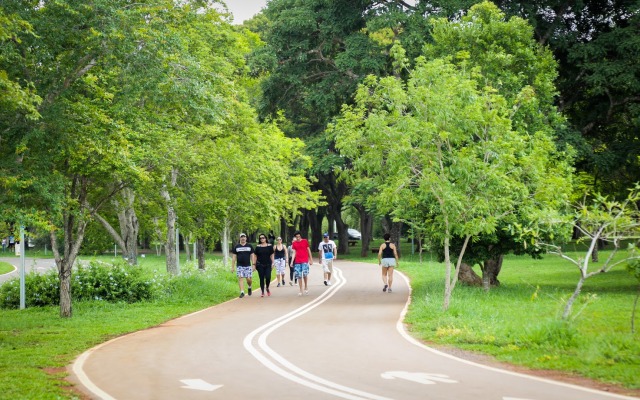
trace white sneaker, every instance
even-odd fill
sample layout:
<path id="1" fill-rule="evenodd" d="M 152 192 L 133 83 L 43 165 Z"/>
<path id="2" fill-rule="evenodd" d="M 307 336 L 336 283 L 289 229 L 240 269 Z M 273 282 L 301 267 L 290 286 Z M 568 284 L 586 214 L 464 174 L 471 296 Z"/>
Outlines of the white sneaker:
<path id="1" fill-rule="evenodd" d="M 330 286 L 332 285 L 331 281 L 327 281 L 327 285 Z"/>
<path id="2" fill-rule="evenodd" d="M 304 291 L 305 295 L 308 295 L 310 293 L 308 292 L 310 291 L 306 290 Z"/>

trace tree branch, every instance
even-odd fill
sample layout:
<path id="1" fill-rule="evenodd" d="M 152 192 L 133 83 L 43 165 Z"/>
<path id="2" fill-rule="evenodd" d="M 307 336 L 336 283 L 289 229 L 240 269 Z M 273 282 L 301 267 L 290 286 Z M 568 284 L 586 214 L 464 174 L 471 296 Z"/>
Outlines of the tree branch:
<path id="1" fill-rule="evenodd" d="M 82 58 L 79 62 L 79 66 L 75 72 L 66 77 L 61 87 L 49 93 L 46 98 L 41 104 L 40 109 L 46 106 L 51 104 L 59 95 L 67 89 L 78 79 L 88 72 L 92 68 L 98 63 L 91 53 Z"/>

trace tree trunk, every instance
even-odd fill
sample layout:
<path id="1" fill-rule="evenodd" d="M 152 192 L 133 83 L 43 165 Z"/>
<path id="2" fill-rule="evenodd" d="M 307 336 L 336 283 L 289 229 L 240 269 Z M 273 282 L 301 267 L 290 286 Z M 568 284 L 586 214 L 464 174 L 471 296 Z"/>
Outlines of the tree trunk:
<path id="1" fill-rule="evenodd" d="M 401 257 L 401 248 L 400 244 L 401 238 L 402 222 L 393 222 L 390 215 L 386 215 L 382 220 L 383 229 L 385 233 L 389 233 L 391 236 L 390 240 L 396 245 L 396 250 L 398 254 L 398 257 Z"/>
<path id="2" fill-rule="evenodd" d="M 284 217 L 280 217 L 280 229 L 279 236 L 283 239 L 283 243 L 288 243 L 288 239 L 287 239 L 290 235 L 288 228 L 287 221 Z"/>
<path id="3" fill-rule="evenodd" d="M 335 222 L 338 233 L 338 241 L 337 246 L 339 254 L 349 254 L 348 238 L 347 227 L 342 218 L 343 199 L 350 189 L 344 181 L 338 181 L 334 173 L 325 174 L 321 174 L 317 176 L 318 180 L 317 187 L 321 189 L 327 200 L 327 213 L 330 219 Z"/>
<path id="4" fill-rule="evenodd" d="M 117 210 L 120 232 L 119 234 L 107 220 L 100 215 L 96 210 L 91 211 L 93 216 L 105 229 L 110 235 L 121 250 L 124 258 L 128 260 L 129 264 L 133 265 L 137 265 L 137 244 L 139 228 L 138 220 L 133 205 L 135 199 L 135 195 L 132 190 L 125 187 L 122 191 L 122 195 L 124 202 L 124 207 L 114 200 L 113 202 Z"/>
<path id="5" fill-rule="evenodd" d="M 462 260 L 471 236 L 466 236 L 455 266 L 455 270 L 451 274 L 451 262 L 449 252 L 448 222 L 445 218 L 446 229 L 445 243 L 445 251 L 446 271 L 447 282 L 445 284 L 445 289 L 444 310 L 447 310 L 450 304 L 450 300 L 454 289 L 459 278 L 459 274 L 462 267 Z"/>
<path id="6" fill-rule="evenodd" d="M 470 286 L 482 286 L 484 280 L 478 275 L 475 272 L 472 268 L 472 266 L 466 263 L 462 263 L 460 266 L 459 276 L 459 280 L 463 283 Z"/>
<path id="7" fill-rule="evenodd" d="M 593 251 L 591 255 L 592 262 L 594 262 L 594 263 L 599 261 L 599 251 L 598 247 L 600 246 L 596 246 L 593 250 Z"/>
<path id="8" fill-rule="evenodd" d="M 344 222 L 341 215 L 341 210 L 342 206 L 340 202 L 340 204 L 329 204 L 328 208 L 328 212 L 330 216 L 335 222 L 338 234 L 338 239 L 337 248 L 339 254 L 349 254 L 348 237 L 347 226 Z"/>
<path id="9" fill-rule="evenodd" d="M 186 259 L 187 261 L 191 261 L 190 239 L 191 234 L 190 232 L 189 234 L 183 235 L 184 244 L 186 255 Z"/>
<path id="10" fill-rule="evenodd" d="M 489 291 L 491 286 L 498 286 L 501 284 L 497 278 L 501 270 L 501 268 L 503 263 L 504 255 L 499 255 L 495 257 L 484 261 L 482 272 L 483 273 L 482 280 L 483 289 L 486 291 Z"/>
<path id="11" fill-rule="evenodd" d="M 322 240 L 322 221 L 325 215 L 318 210 L 308 210 L 307 212 L 308 216 L 307 220 L 309 221 L 311 229 L 311 238 L 310 238 L 312 254 L 315 248 L 316 250 Z"/>
<path id="12" fill-rule="evenodd" d="M 67 239 L 67 233 L 70 229 L 67 229 L 68 221 L 67 223 L 68 216 L 64 216 L 65 222 L 65 234 L 63 255 L 61 255 L 58 249 L 57 236 L 53 229 L 50 233 L 50 240 L 58 272 L 60 284 L 60 295 L 59 299 L 60 305 L 60 318 L 72 318 L 72 296 L 71 283 L 72 267 L 75 260 L 75 256 L 69 252 L 70 239 Z M 71 234 L 74 232 L 68 232 Z"/>
<path id="13" fill-rule="evenodd" d="M 60 316 L 63 318 L 72 318 L 72 292 L 71 288 L 72 268 L 84 238 L 86 227 L 88 223 L 88 217 L 91 213 L 91 208 L 87 202 L 88 179 L 75 176 L 72 181 L 69 191 L 70 208 L 63 211 L 63 225 L 64 239 L 63 254 L 61 255 L 58 248 L 56 231 L 52 230 L 50 233 L 51 244 L 58 271 L 60 283 Z"/>
<path id="14" fill-rule="evenodd" d="M 403 223 L 401 222 L 393 222 L 391 225 L 391 241 L 395 243 L 399 259 L 402 255 L 400 243 L 401 239 L 401 233 L 403 225 Z"/>
<path id="15" fill-rule="evenodd" d="M 369 212 L 366 209 L 363 205 L 355 205 L 355 208 L 358 210 L 360 218 L 361 244 L 361 257 L 367 257 L 369 253 L 370 243 L 372 239 L 373 221 L 373 215 Z"/>
<path id="16" fill-rule="evenodd" d="M 226 268 L 229 264 L 230 259 L 229 252 L 229 247 L 230 247 L 229 243 L 231 224 L 229 220 L 225 218 L 225 221 L 221 239 L 221 244 L 223 256 L 223 264 Z"/>
<path id="17" fill-rule="evenodd" d="M 591 256 L 592 260 L 592 262 L 599 262 L 599 250 L 600 250 L 604 249 L 605 245 L 605 244 L 604 240 L 600 239 L 598 239 L 594 248 Z"/>
<path id="18" fill-rule="evenodd" d="M 331 239 L 333 239 L 334 235 L 336 232 L 334 228 L 334 219 L 327 213 L 328 232 L 328 233 Z"/>
<path id="19" fill-rule="evenodd" d="M 634 300 L 631 317 L 631 333 L 635 335 L 635 319 L 638 302 L 640 298 L 640 286 L 638 286 L 638 291 L 636 296 Z"/>
<path id="20" fill-rule="evenodd" d="M 196 241 L 198 268 L 201 270 L 205 270 L 205 240 L 202 238 L 198 238 Z"/>
<path id="21" fill-rule="evenodd" d="M 131 265 L 137 265 L 139 224 L 134 208 L 135 194 L 131 188 L 124 188 L 122 191 L 122 197 L 124 201 L 124 207 L 118 212 L 118 216 L 122 238 L 125 246 L 122 250 L 125 257 Z"/>
<path id="22" fill-rule="evenodd" d="M 309 224 L 308 213 L 306 212 L 302 212 L 299 219 L 298 229 L 301 233 L 301 236 L 306 239 L 309 239 Z"/>
<path id="23" fill-rule="evenodd" d="M 176 230 L 176 223 L 177 217 L 172 202 L 171 196 L 166 185 L 164 185 L 162 189 L 161 194 L 165 202 L 167 209 L 167 213 L 166 228 L 167 228 L 165 245 L 166 265 L 167 272 L 172 275 L 178 275 L 176 252 Z M 177 182 L 177 169 L 172 168 L 171 175 L 171 187 L 175 186 Z"/>
<path id="24" fill-rule="evenodd" d="M 586 279 L 586 276 L 582 273 L 581 272 L 581 277 L 578 283 L 574 292 L 567 302 L 562 317 L 565 320 L 570 316 L 573 304 L 581 292 L 581 290 Z"/>
<path id="25" fill-rule="evenodd" d="M 337 217 L 339 218 L 335 218 L 338 234 L 338 241 L 337 248 L 339 254 L 349 254 L 348 237 L 347 225 L 344 222 L 341 217 Z"/>
<path id="26" fill-rule="evenodd" d="M 160 230 L 160 225 L 158 217 L 154 217 L 153 220 L 155 233 L 156 235 L 156 240 L 154 240 L 155 244 L 154 244 L 157 256 L 160 256 L 162 252 L 162 248 L 165 246 L 164 242 L 161 242 L 161 239 L 163 239 L 164 235 L 161 229 Z"/>
<path id="27" fill-rule="evenodd" d="M 449 242 L 448 225 L 445 217 L 445 226 L 444 249 L 445 277 L 445 285 L 443 305 L 443 310 L 445 311 L 449 309 L 452 289 L 451 284 L 451 270 L 450 247 Z"/>

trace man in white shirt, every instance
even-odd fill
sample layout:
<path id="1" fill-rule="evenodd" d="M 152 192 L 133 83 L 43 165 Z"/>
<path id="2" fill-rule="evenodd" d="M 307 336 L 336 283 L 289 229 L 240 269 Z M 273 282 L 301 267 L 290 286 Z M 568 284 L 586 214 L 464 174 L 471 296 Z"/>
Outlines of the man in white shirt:
<path id="1" fill-rule="evenodd" d="M 323 234 L 323 241 L 320 243 L 318 248 L 319 252 L 319 257 L 320 263 L 323 267 L 324 275 L 324 282 L 325 286 L 331 286 L 331 278 L 333 270 L 333 260 L 337 258 L 337 248 L 334 242 L 329 239 L 328 233 Z"/>

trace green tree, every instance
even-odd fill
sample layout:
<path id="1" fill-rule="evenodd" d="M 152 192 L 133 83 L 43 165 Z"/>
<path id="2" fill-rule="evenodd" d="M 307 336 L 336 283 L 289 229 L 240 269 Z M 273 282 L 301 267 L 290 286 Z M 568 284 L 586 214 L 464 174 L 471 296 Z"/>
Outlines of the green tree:
<path id="1" fill-rule="evenodd" d="M 394 79 L 384 78 L 369 84 L 357 93 L 358 107 L 353 110 L 347 107 L 336 129 L 339 148 L 345 155 L 359 157 L 353 162 L 359 178 L 374 179 L 373 187 L 380 188 L 390 181 L 392 189 L 381 189 L 372 197 L 378 204 L 395 209 L 395 217 L 419 226 L 432 226 L 427 234 L 433 243 L 442 243 L 443 257 L 448 266 L 452 248 L 458 256 L 456 271 L 447 281 L 447 299 L 455 284 L 467 247 L 473 248 L 466 259 L 499 259 L 509 250 L 540 252 L 534 244 L 536 235 L 554 234 L 540 229 L 540 222 L 555 214 L 567 199 L 570 186 L 567 179 L 570 172 L 566 155 L 557 151 L 553 143 L 554 130 L 562 126 L 562 120 L 553 106 L 555 67 L 551 56 L 533 41 L 531 29 L 523 20 L 515 18 L 506 21 L 503 14 L 491 3 L 483 3 L 473 7 L 459 22 L 437 19 L 431 22 L 433 42 L 424 48 L 425 55 L 434 61 L 427 63 L 423 57 L 410 73 L 406 90 L 400 83 L 401 72 Z M 435 83 L 429 75 L 439 64 L 448 76 Z M 396 68 L 407 65 L 403 50 L 393 50 Z M 416 213 L 421 211 L 423 223 L 416 223 Z M 418 139 L 408 132 L 424 132 Z M 433 178 L 420 183 L 414 181 L 429 176 Z M 421 157 L 414 155 L 408 148 L 414 148 Z M 375 181 L 379 176 L 387 177 L 386 181 Z M 490 132 L 484 138 L 480 132 Z M 506 188 L 509 195 L 500 194 Z M 509 246 L 499 245 L 506 240 Z"/>
<path id="2" fill-rule="evenodd" d="M 568 119 L 568 126 L 559 132 L 558 140 L 562 144 L 569 144 L 577 150 L 576 165 L 577 170 L 587 176 L 591 191 L 610 193 L 625 198 L 626 189 L 634 183 L 640 173 L 640 142 L 637 137 L 638 123 L 640 81 L 638 68 L 640 28 L 640 3 L 636 0 L 614 0 L 610 1 L 582 0 L 571 2 L 556 0 L 526 1 L 495 0 L 496 4 L 509 16 L 518 16 L 530 22 L 537 42 L 551 50 L 559 64 L 559 74 L 556 83 L 559 93 L 555 103 Z M 432 0 L 419 4 L 432 9 L 444 9 L 450 15 L 463 12 L 478 0 Z"/>
<path id="3" fill-rule="evenodd" d="M 536 134 L 524 141 L 511 127 L 510 112 L 506 102 L 491 86 L 480 90 L 476 81 L 466 72 L 443 60 L 426 61 L 422 58 L 411 72 L 407 86 L 394 77 L 378 79 L 371 77 L 358 91 L 356 108 L 345 107 L 342 118 L 336 124 L 336 140 L 341 151 L 353 158 L 355 171 L 364 171 L 379 184 L 378 203 L 396 209 L 392 212 L 398 218 L 403 218 L 405 213 L 413 217 L 409 204 L 415 201 L 428 205 L 430 214 L 421 217 L 431 219 L 432 229 L 430 233 L 443 243 L 446 271 L 444 309 L 448 308 L 466 246 L 473 237 L 496 231 L 499 222 L 514 211 L 514 205 L 528 197 L 528 191 L 517 172 L 535 157 L 528 150 L 532 148 L 553 148 L 548 137 Z M 455 236 L 464 237 L 464 242 L 453 271 L 450 253 L 450 241 Z M 480 80 L 482 76 L 475 72 L 475 78 Z"/>
<path id="4" fill-rule="evenodd" d="M 355 1 L 342 0 L 329 2 L 321 0 L 302 1 L 292 0 L 275 0 L 269 2 L 263 13 L 268 21 L 256 25 L 267 45 L 257 53 L 252 62 L 257 71 L 270 71 L 262 85 L 264 99 L 260 111 L 262 116 L 274 115 L 281 110 L 289 123 L 282 128 L 288 136 L 304 139 L 308 153 L 312 157 L 313 165 L 310 175 L 316 178 L 315 188 L 320 189 L 327 202 L 328 218 L 336 223 L 339 235 L 339 252 L 348 253 L 347 226 L 341 215 L 350 186 L 337 179 L 336 170 L 348 168 L 348 161 L 338 155 L 332 141 L 324 133 L 326 127 L 333 117 L 339 114 L 341 105 L 350 102 L 358 83 L 369 73 L 384 74 L 388 57 L 383 46 L 370 38 L 366 28 L 367 21 L 388 7 L 395 7 L 403 2 Z M 317 226 L 313 230 L 313 241 L 321 241 L 321 232 Z M 308 214 L 306 220 L 315 224 L 322 215 Z M 368 238 L 364 237 L 362 242 L 368 244 Z"/>
<path id="5" fill-rule="evenodd" d="M 443 18 L 432 20 L 432 42 L 425 46 L 425 56 L 432 58 L 452 56 L 451 61 L 462 69 L 479 68 L 482 74 L 481 82 L 494 88 L 504 97 L 512 111 L 510 117 L 514 130 L 524 137 L 535 134 L 551 137 L 557 140 L 559 133 L 564 130 L 564 121 L 554 105 L 556 92 L 554 82 L 557 75 L 556 66 L 551 53 L 535 42 L 532 27 L 524 20 L 516 17 L 508 19 L 493 3 L 485 2 L 474 6 L 458 21 L 451 21 Z M 498 275 L 501 270 L 503 256 L 511 252 L 538 256 L 542 249 L 529 245 L 509 227 L 515 226 L 528 227 L 535 226 L 530 217 L 545 209 L 553 210 L 562 207 L 567 198 L 568 184 L 556 196 L 546 188 L 563 188 L 562 182 L 568 175 L 568 153 L 547 153 L 555 162 L 549 163 L 546 156 L 539 159 L 543 162 L 532 162 L 523 179 L 532 195 L 530 201 L 517 204 L 517 211 L 508 219 L 504 219 L 497 230 L 477 238 L 469 245 L 465 262 L 471 265 L 480 263 L 483 274 L 482 280 L 486 291 L 492 285 L 498 284 Z M 465 239 L 457 237 L 452 244 L 453 248 L 460 249 Z M 559 236 L 560 232 L 547 231 L 536 233 Z M 548 168 L 554 168 L 556 175 L 551 174 Z"/>
<path id="6" fill-rule="evenodd" d="M 216 21 L 217 15 L 203 2 L 183 2 L 179 8 L 173 2 L 129 3 L 100 1 L 89 4 L 70 1 L 24 6 L 23 2 L 5 2 L 5 8 L 13 10 L 32 25 L 34 34 L 12 42 L 23 58 L 7 67 L 8 75 L 29 79 L 43 100 L 38 109 L 43 118 L 36 123 L 21 118 L 3 125 L 11 146 L 2 150 L 18 157 L 2 157 L 10 176 L 15 176 L 12 204 L 23 210 L 38 210 L 49 227 L 61 281 L 61 316 L 71 317 L 70 286 L 71 268 L 82 242 L 87 224 L 122 189 L 152 178 L 172 176 L 177 170 L 176 153 L 188 148 L 185 140 L 194 128 L 215 124 L 223 113 L 224 91 L 232 91 L 226 71 L 232 63 L 215 63 L 232 52 L 231 47 L 206 59 L 208 46 L 196 46 L 205 42 L 204 33 L 197 42 L 180 28 L 198 22 L 203 26 Z M 63 252 L 58 252 L 58 231 L 64 234 Z"/>
<path id="7" fill-rule="evenodd" d="M 109 107 L 113 97 L 113 89 L 102 80 L 103 74 L 115 65 L 121 65 L 123 60 L 115 57 L 119 35 L 114 29 L 121 8 L 112 2 L 97 2 L 89 6 L 74 2 L 60 2 L 41 4 L 8 1 L 3 3 L 6 11 L 15 13 L 32 26 L 34 34 L 23 35 L 12 43 L 20 57 L 6 69 L 9 74 L 29 82 L 43 99 L 37 108 L 42 118 L 37 121 L 22 118 L 6 121 L 2 129 L 7 135 L 9 146 L 1 148 L 5 151 L 18 157 L 2 158 L 10 175 L 16 177 L 13 189 L 17 195 L 11 203 L 26 213 L 38 216 L 47 222 L 61 282 L 60 300 L 61 316 L 69 318 L 72 314 L 70 290 L 71 271 L 93 211 L 98 209 L 123 187 L 112 182 L 121 182 L 140 172 L 130 159 L 130 142 L 133 132 L 129 126 L 121 124 Z M 62 252 L 58 251 L 58 236 L 61 231 L 63 235 Z"/>
<path id="8" fill-rule="evenodd" d="M 548 244 L 542 244 L 551 252 L 569 261 L 578 268 L 580 275 L 576 288 L 566 303 L 562 318 L 566 319 L 570 317 L 574 303 L 580 294 L 586 280 L 596 275 L 608 272 L 617 266 L 636 263 L 640 262 L 640 255 L 634 241 L 640 237 L 640 184 L 636 184 L 634 188 L 630 189 L 626 200 L 620 201 L 596 194 L 593 199 L 585 201 L 578 205 L 572 227 L 580 231 L 583 235 L 579 241 L 588 243 L 586 252 L 583 256 L 575 258 L 565 253 L 560 245 Z M 600 240 L 612 246 L 612 251 L 604 262 L 594 269 L 590 263 L 592 256 Z M 623 248 L 624 244 L 628 244 L 628 248 Z M 623 256 L 618 256 L 620 251 Z"/>
<path id="9" fill-rule="evenodd" d="M 6 70 L 0 67 L 0 117 L 4 120 L 9 120 L 18 116 L 30 119 L 35 119 L 39 117 L 37 107 L 42 99 L 34 93 L 33 86 L 27 81 L 20 82 L 10 78 Z M 20 36 L 33 34 L 32 27 L 28 22 L 21 19 L 15 15 L 10 15 L 6 14 L 2 7 L 0 10 L 0 44 L 3 44 L 4 51 L 0 55 L 0 65 L 4 66 L 13 62 L 20 57 L 16 52 L 16 46 L 4 45 L 10 42 L 20 43 Z"/>

